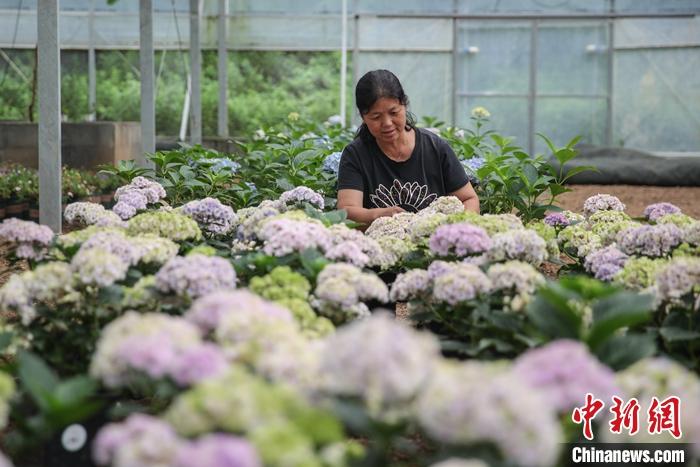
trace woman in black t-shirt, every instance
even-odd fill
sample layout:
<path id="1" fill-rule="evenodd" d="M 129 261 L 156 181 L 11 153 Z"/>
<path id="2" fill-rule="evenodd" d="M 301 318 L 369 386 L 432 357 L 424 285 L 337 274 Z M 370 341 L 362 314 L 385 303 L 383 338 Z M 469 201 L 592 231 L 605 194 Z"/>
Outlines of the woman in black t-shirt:
<path id="1" fill-rule="evenodd" d="M 388 70 L 376 70 L 367 73 L 359 80 L 356 89 L 356 103 L 363 122 L 354 141 L 344 149 L 340 162 L 338 184 L 338 208 L 347 210 L 349 219 L 363 223 L 370 223 L 378 217 L 389 216 L 406 211 L 415 212 L 426 207 L 439 196 L 452 195 L 458 197 L 468 211 L 479 212 L 479 200 L 463 168 L 452 149 L 445 141 L 428 131 L 415 127 L 412 117 L 407 111 L 408 99 L 397 77 Z"/>

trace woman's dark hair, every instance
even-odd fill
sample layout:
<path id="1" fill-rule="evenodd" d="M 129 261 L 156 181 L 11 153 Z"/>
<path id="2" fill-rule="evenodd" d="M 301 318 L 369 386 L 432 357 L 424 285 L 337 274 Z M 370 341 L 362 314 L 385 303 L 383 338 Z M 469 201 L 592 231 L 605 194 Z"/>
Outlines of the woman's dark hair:
<path id="1" fill-rule="evenodd" d="M 390 98 L 397 99 L 399 103 L 407 107 L 409 104 L 409 100 L 398 78 L 390 71 L 381 69 L 368 72 L 359 79 L 355 91 L 356 105 L 361 116 L 367 114 L 378 99 L 383 98 Z M 374 139 L 367 127 L 363 122 L 357 132 L 356 136 L 365 139 Z M 415 119 L 413 115 L 407 111 L 406 116 L 407 121 L 406 130 L 415 128 Z"/>

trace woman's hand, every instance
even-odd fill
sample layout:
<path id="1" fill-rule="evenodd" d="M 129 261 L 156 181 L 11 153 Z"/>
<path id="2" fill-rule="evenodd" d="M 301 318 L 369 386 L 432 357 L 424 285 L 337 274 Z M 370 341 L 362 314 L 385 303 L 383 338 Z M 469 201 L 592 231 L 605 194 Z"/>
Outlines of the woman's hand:
<path id="1" fill-rule="evenodd" d="M 376 217 L 390 217 L 396 214 L 397 214 L 401 213 L 406 211 L 405 210 L 399 206 L 394 206 L 385 208 L 378 209 L 376 210 L 379 215 Z"/>

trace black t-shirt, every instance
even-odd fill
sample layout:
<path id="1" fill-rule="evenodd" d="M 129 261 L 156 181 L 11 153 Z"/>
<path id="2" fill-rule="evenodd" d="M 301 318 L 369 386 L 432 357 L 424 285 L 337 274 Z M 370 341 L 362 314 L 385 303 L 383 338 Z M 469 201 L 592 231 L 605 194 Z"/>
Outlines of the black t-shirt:
<path id="1" fill-rule="evenodd" d="M 338 180 L 338 189 L 350 189 L 359 190 L 364 193 L 363 208 L 380 208 L 398 206 L 410 212 L 415 212 L 426 207 L 439 196 L 444 196 L 465 186 L 469 181 L 464 168 L 449 145 L 438 136 L 426 130 L 417 128 L 415 146 L 410 158 L 402 162 L 396 162 L 388 158 L 381 150 L 373 138 L 357 138 L 344 149 L 340 162 Z"/>

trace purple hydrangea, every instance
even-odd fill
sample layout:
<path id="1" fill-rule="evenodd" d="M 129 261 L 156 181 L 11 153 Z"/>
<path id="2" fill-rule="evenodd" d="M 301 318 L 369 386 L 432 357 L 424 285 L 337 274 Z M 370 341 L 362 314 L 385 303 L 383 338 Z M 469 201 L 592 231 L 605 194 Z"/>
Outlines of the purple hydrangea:
<path id="1" fill-rule="evenodd" d="M 141 250 L 133 244 L 127 236 L 118 231 L 105 231 L 94 234 L 82 244 L 80 251 L 95 248 L 99 248 L 117 256 L 125 263 L 131 265 L 135 265 L 139 262 L 141 255 Z"/>
<path id="2" fill-rule="evenodd" d="M 291 190 L 285 191 L 278 199 L 287 205 L 293 205 L 300 204 L 304 202 L 310 203 L 320 209 L 324 209 L 324 200 L 322 195 L 307 187 L 303 186 L 299 186 Z"/>
<path id="3" fill-rule="evenodd" d="M 113 206 L 112 211 L 116 214 L 123 220 L 127 220 L 136 215 L 137 209 L 133 206 L 125 202 L 118 202 Z"/>
<path id="4" fill-rule="evenodd" d="M 546 215 L 544 219 L 544 223 L 553 227 L 564 227 L 569 226 L 571 222 L 566 216 L 566 215 L 560 212 L 554 212 Z"/>
<path id="5" fill-rule="evenodd" d="M 629 255 L 637 255 L 653 257 L 658 257 L 667 256 L 683 239 L 683 234 L 681 230 L 673 224 L 663 224 L 661 225 L 646 225 L 628 228 L 618 233 L 616 239 L 621 251 Z"/>
<path id="6" fill-rule="evenodd" d="M 34 222 L 21 220 L 14 218 L 10 218 L 4 220 L 0 226 L 0 237 L 6 240 L 17 244 L 16 256 L 20 258 L 35 259 L 41 259 L 54 236 L 53 232 L 48 226 L 40 225 Z"/>
<path id="7" fill-rule="evenodd" d="M 232 208 L 223 204 L 218 200 L 214 198 L 203 198 L 205 199 L 190 201 L 182 207 L 182 212 L 196 221 L 202 230 L 211 234 L 218 235 L 223 235 L 227 234 L 233 229 L 234 225 L 237 221 L 237 217 Z"/>
<path id="8" fill-rule="evenodd" d="M 103 427 L 97 435 L 93 445 L 93 459 L 97 465 L 121 465 L 116 459 L 122 459 L 127 465 L 172 465 L 181 442 L 174 429 L 167 423 L 157 418 L 147 415 L 137 413 L 130 415 L 123 423 L 111 423 Z"/>
<path id="9" fill-rule="evenodd" d="M 693 291 L 700 283 L 700 258 L 676 258 L 656 276 L 657 296 L 660 301 L 678 301 L 685 295 Z M 696 308 L 700 305 L 696 304 Z"/>
<path id="10" fill-rule="evenodd" d="M 177 384 L 181 386 L 189 386 L 205 379 L 215 377 L 224 373 L 228 366 L 227 360 L 219 347 L 211 343 L 202 343 L 201 345 L 185 349 L 178 357 L 174 365 L 170 370 L 170 375 Z"/>
<path id="11" fill-rule="evenodd" d="M 295 252 L 300 252 L 306 249 L 315 248 L 325 252 L 330 246 L 332 242 L 331 235 L 323 224 L 309 221 L 300 221 L 284 218 L 267 221 L 260 233 L 260 237 L 264 242 L 263 250 L 266 254 L 276 256 L 283 256 Z"/>
<path id="12" fill-rule="evenodd" d="M 432 262 L 429 266 L 427 270 L 429 278 L 433 280 L 442 275 L 452 271 L 459 266 L 460 263 L 437 260 Z"/>
<path id="13" fill-rule="evenodd" d="M 404 301 L 412 299 L 430 290 L 431 284 L 431 280 L 428 271 L 420 269 L 413 269 L 403 273 L 399 274 L 391 287 L 390 298 L 393 301 Z"/>
<path id="14" fill-rule="evenodd" d="M 235 272 L 230 262 L 220 257 L 211 257 L 199 254 L 195 254 L 187 257 L 175 257 L 168 261 L 156 274 L 156 286 L 160 291 L 165 293 L 172 292 L 179 296 L 185 296 L 191 298 L 197 298 L 219 289 L 234 288 L 237 281 Z"/>
<path id="15" fill-rule="evenodd" d="M 516 260 L 523 261 L 538 266 L 548 257 L 547 245 L 544 239 L 539 236 L 535 231 L 528 229 L 516 229 L 505 232 L 496 234 L 492 239 L 493 244 L 487 254 L 489 259 L 494 262 L 510 260 Z"/>
<path id="16" fill-rule="evenodd" d="M 475 172 L 481 168 L 486 162 L 484 158 L 480 156 L 476 156 L 462 161 L 462 164 L 473 172 Z"/>
<path id="17" fill-rule="evenodd" d="M 587 217 L 596 212 L 606 210 L 625 211 L 625 205 L 617 197 L 607 194 L 598 194 L 588 198 L 584 201 L 583 210 L 584 213 Z"/>
<path id="18" fill-rule="evenodd" d="M 369 256 L 364 253 L 359 245 L 354 241 L 348 240 L 337 244 L 333 247 L 329 248 L 325 255 L 326 258 L 340 262 L 347 262 L 361 268 L 368 264 L 370 260 Z"/>
<path id="19" fill-rule="evenodd" d="M 262 461 L 252 444 L 245 439 L 222 433 L 212 433 L 184 445 L 178 452 L 174 467 L 199 467 L 203 466 L 216 467 L 262 467 Z"/>
<path id="20" fill-rule="evenodd" d="M 144 177 L 139 176 L 134 178 L 129 184 L 120 187 L 116 190 L 114 198 L 116 203 L 112 210 L 119 215 L 124 220 L 134 216 L 137 211 L 146 209 L 148 204 L 155 203 L 166 196 L 165 189 L 157 182 L 149 180 Z"/>
<path id="21" fill-rule="evenodd" d="M 232 291 L 220 291 L 212 293 L 195 300 L 189 310 L 185 315 L 185 319 L 193 323 L 205 334 L 215 330 L 225 315 L 239 312 L 243 310 L 260 314 L 258 315 L 291 322 L 293 317 L 287 309 L 266 300 L 246 290 L 234 290 Z"/>
<path id="22" fill-rule="evenodd" d="M 459 223 L 455 224 L 449 224 L 438 227 L 429 240 L 429 247 L 434 254 L 445 257 L 453 255 L 459 257 L 463 257 L 473 255 L 480 254 L 488 250 L 492 244 L 491 240 L 485 230 L 481 228 L 468 223 Z"/>
<path id="23" fill-rule="evenodd" d="M 629 257 L 615 246 L 612 245 L 607 247 L 597 250 L 586 256 L 584 264 L 585 268 L 594 275 L 595 278 L 605 281 L 611 281 L 617 272 L 623 268 Z"/>
<path id="24" fill-rule="evenodd" d="M 681 209 L 674 205 L 665 201 L 660 203 L 655 203 L 647 206 L 644 210 L 644 215 L 649 221 L 656 222 L 660 218 L 668 214 L 680 213 Z"/>
<path id="25" fill-rule="evenodd" d="M 567 412 L 584 402 L 586 393 L 593 393 L 597 398 L 608 401 L 614 395 L 620 395 L 615 383 L 615 374 L 612 370 L 601 363 L 592 355 L 584 344 L 576 341 L 561 339 L 548 344 L 543 347 L 527 351 L 515 361 L 514 370 L 520 377 L 538 391 L 542 392 L 554 407 L 560 412 Z"/>
<path id="26" fill-rule="evenodd" d="M 454 306 L 466 301 L 472 300 L 480 295 L 490 292 L 492 285 L 490 279 L 483 273 L 479 267 L 471 264 L 461 263 L 451 271 L 439 276 L 434 280 L 433 291 L 433 297 L 438 302 L 443 302 Z"/>

